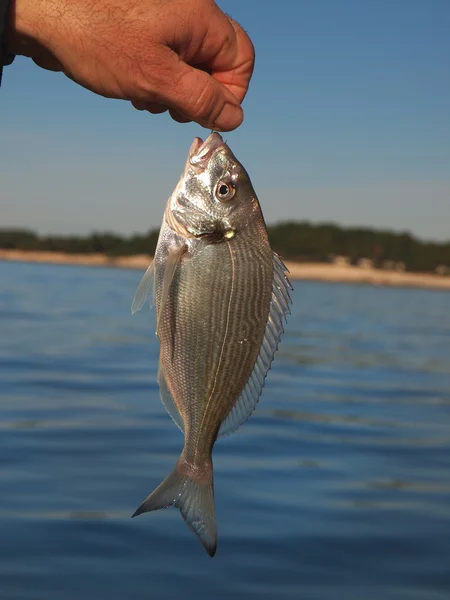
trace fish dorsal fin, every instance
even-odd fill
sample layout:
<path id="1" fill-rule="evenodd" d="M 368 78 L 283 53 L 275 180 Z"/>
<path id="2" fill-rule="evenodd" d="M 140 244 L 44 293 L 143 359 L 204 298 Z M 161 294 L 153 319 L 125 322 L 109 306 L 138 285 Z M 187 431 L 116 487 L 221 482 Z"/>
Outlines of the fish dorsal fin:
<path id="1" fill-rule="evenodd" d="M 132 315 L 142 308 L 148 297 L 151 309 L 155 303 L 155 264 L 153 260 L 141 280 L 136 290 L 131 309 Z"/>
<path id="2" fill-rule="evenodd" d="M 181 415 L 169 390 L 169 389 L 161 362 L 159 362 L 158 371 L 158 383 L 160 388 L 160 392 L 161 400 L 167 411 L 181 431 L 184 432 L 184 423 L 183 419 Z"/>
<path id="3" fill-rule="evenodd" d="M 261 394 L 266 375 L 270 368 L 282 334 L 284 332 L 283 320 L 290 311 L 289 307 L 292 303 L 289 292 L 293 289 L 286 274 L 287 269 L 279 257 L 274 252 L 273 263 L 273 281 L 269 315 L 261 348 L 252 373 L 245 387 L 228 415 L 223 421 L 219 430 L 218 437 L 222 437 L 230 434 L 237 430 L 249 417 L 255 408 Z"/>

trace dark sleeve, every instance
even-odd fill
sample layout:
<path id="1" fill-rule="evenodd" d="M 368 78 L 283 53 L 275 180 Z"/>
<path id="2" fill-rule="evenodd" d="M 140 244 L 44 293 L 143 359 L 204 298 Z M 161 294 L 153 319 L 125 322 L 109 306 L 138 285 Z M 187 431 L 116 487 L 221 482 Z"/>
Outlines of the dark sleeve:
<path id="1" fill-rule="evenodd" d="M 14 55 L 8 54 L 7 55 L 3 40 L 4 31 L 5 31 L 7 15 L 10 3 L 10 0 L 0 0 L 0 86 L 1 84 L 3 66 L 11 64 L 14 59 Z"/>

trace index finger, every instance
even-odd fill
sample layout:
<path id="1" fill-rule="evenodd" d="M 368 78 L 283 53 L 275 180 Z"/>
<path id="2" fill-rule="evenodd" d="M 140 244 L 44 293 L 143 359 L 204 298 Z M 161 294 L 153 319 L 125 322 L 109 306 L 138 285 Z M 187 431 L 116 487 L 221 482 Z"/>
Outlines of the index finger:
<path id="1" fill-rule="evenodd" d="M 239 103 L 242 102 L 247 92 L 254 67 L 255 54 L 254 47 L 248 35 L 240 25 L 221 11 L 218 6 L 212 3 L 212 12 L 204 16 L 205 22 L 201 24 L 196 23 L 202 37 L 202 43 L 198 45 L 191 44 L 191 38 L 187 39 L 183 36 L 174 39 L 174 44 L 169 44 L 188 65 L 206 72 L 233 93 Z"/>
<path id="2" fill-rule="evenodd" d="M 211 62 L 211 76 L 229 89 L 236 97 L 241 104 L 248 90 L 249 84 L 254 70 L 255 52 L 253 44 L 246 32 L 238 23 L 227 17 L 234 31 L 235 37 L 235 42 L 233 47 L 224 48 Z"/>

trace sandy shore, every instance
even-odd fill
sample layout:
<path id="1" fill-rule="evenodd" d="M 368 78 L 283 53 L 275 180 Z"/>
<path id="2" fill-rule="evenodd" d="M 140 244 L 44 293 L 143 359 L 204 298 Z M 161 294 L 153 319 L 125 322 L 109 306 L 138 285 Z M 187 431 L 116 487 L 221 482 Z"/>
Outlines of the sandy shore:
<path id="1" fill-rule="evenodd" d="M 286 265 L 290 272 L 290 278 L 294 280 L 310 280 L 345 283 L 361 283 L 377 285 L 446 289 L 450 290 L 450 276 L 443 276 L 372 269 L 366 269 L 354 266 L 337 266 L 326 263 L 298 263 L 286 261 Z M 153 258 L 147 255 L 138 255 L 126 257 L 110 257 L 103 254 L 69 254 L 53 252 L 30 252 L 14 250 L 0 250 L 0 260 L 12 261 L 92 266 L 104 266 L 145 270 Z"/>

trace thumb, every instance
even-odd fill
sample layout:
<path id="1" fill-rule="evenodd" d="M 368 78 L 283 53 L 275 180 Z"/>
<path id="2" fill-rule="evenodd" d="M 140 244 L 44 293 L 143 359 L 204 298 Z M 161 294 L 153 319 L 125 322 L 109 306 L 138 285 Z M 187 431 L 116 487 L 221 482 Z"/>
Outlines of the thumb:
<path id="1" fill-rule="evenodd" d="M 206 128 L 222 131 L 229 131 L 237 128 L 243 122 L 243 112 L 238 100 L 231 91 L 206 72 L 190 66 L 183 62 L 177 57 L 173 74 L 171 79 L 172 83 L 164 91 L 164 103 L 171 109 L 171 113 L 183 115 L 186 119 L 194 121 Z"/>

